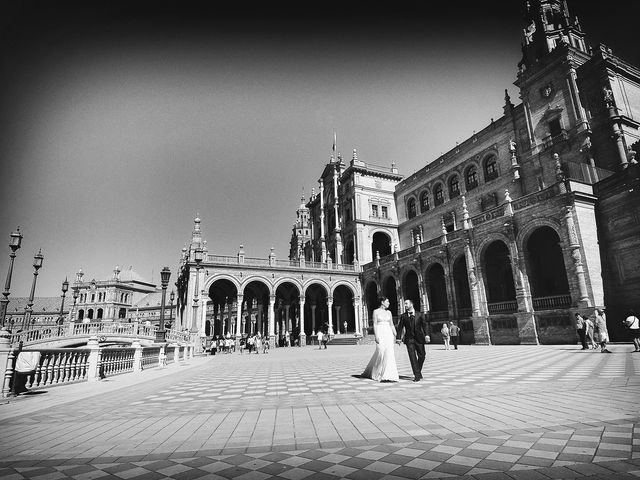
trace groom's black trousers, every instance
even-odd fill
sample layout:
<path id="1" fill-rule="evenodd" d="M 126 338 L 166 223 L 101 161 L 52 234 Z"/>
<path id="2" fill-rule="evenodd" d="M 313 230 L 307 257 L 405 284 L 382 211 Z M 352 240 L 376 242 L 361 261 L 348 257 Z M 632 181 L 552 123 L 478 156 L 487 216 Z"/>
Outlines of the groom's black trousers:
<path id="1" fill-rule="evenodd" d="M 418 378 L 422 377 L 421 371 L 425 360 L 425 345 L 411 341 L 409 341 L 406 345 L 411 365 L 413 371 L 414 377 Z"/>

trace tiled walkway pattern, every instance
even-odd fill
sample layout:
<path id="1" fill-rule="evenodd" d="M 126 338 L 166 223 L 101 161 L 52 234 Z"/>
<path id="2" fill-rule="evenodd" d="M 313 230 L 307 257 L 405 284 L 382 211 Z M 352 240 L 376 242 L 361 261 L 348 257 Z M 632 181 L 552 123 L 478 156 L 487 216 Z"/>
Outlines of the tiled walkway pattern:
<path id="1" fill-rule="evenodd" d="M 359 377 L 374 346 L 347 346 L 324 350 L 307 348 L 275 349 L 266 355 L 230 354 L 198 359 L 199 366 L 173 368 L 172 374 L 91 397 L 88 384 L 65 403 L 21 416 L 21 406 L 32 406 L 47 394 L 28 396 L 1 407 L 0 478 L 179 478 L 274 478 L 449 478 L 453 477 L 498 479 L 597 478 L 640 478 L 640 354 L 631 353 L 629 345 L 613 345 L 614 354 L 609 355 L 568 346 L 464 347 L 457 351 L 445 351 L 436 345 L 429 347 L 423 382 L 413 383 L 405 349 L 399 345 L 395 351 L 402 380 L 397 383 L 377 383 Z M 49 393 L 60 395 L 65 387 L 57 387 Z"/>

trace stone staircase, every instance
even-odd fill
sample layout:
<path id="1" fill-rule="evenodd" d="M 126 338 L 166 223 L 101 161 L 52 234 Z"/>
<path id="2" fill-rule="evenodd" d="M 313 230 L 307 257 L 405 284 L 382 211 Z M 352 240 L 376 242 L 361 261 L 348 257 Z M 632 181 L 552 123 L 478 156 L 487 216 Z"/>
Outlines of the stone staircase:
<path id="1" fill-rule="evenodd" d="M 357 345 L 363 343 L 363 339 L 361 336 L 360 338 L 356 337 L 352 334 L 346 333 L 348 334 L 338 334 L 331 336 L 329 343 L 331 345 Z"/>

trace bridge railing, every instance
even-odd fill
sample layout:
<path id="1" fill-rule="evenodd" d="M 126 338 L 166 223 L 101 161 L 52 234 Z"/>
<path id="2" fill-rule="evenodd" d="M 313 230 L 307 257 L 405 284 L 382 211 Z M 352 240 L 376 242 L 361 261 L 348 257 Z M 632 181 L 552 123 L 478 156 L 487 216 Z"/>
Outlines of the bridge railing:
<path id="1" fill-rule="evenodd" d="M 121 337 L 149 339 L 155 339 L 157 326 L 136 323 L 104 322 L 76 323 L 72 322 L 64 325 L 39 325 L 24 331 L 13 333 L 10 338 L 10 343 L 15 346 L 21 342 L 25 345 L 44 342 L 64 338 L 88 338 L 93 335 L 100 337 L 108 337 L 112 336 Z M 185 343 L 190 343 L 190 333 L 173 330 L 166 330 L 165 339 L 170 342 Z"/>
<path id="2" fill-rule="evenodd" d="M 20 353 L 37 352 L 39 356 L 34 371 L 20 373 L 26 376 L 25 386 L 30 389 L 38 389 L 46 387 L 88 381 L 96 381 L 115 375 L 135 372 L 188 360 L 194 356 L 194 345 L 167 345 L 144 347 L 137 342 L 131 347 L 113 347 L 99 348 L 96 335 L 92 337 L 86 348 L 34 348 L 22 349 L 9 347 L 6 337 L 0 338 L 0 367 L 1 393 L 2 397 L 10 396 L 15 389 L 16 375 L 16 363 Z"/>

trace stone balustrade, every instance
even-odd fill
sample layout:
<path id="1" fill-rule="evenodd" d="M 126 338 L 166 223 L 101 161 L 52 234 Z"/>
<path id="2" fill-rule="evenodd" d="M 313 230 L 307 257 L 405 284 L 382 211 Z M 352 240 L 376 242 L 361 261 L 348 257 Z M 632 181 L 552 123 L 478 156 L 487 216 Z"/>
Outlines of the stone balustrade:
<path id="1" fill-rule="evenodd" d="M 41 348 L 33 347 L 24 349 L 10 345 L 10 336 L 6 330 L 0 330 L 0 376 L 2 397 L 12 396 L 12 385 L 15 380 L 15 365 L 20 352 L 40 352 L 40 358 L 34 371 L 28 374 L 26 384 L 27 388 L 34 389 L 86 381 L 97 381 L 111 376 L 128 373 L 139 372 L 146 369 L 160 367 L 185 361 L 194 356 L 194 348 L 192 344 L 183 345 L 171 344 L 156 345 L 147 347 L 142 346 L 138 340 L 134 340 L 131 347 L 99 347 L 98 337 L 94 332 L 90 337 L 86 347 L 76 348 Z"/>

